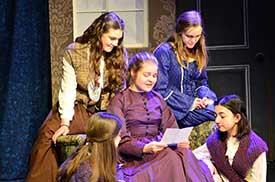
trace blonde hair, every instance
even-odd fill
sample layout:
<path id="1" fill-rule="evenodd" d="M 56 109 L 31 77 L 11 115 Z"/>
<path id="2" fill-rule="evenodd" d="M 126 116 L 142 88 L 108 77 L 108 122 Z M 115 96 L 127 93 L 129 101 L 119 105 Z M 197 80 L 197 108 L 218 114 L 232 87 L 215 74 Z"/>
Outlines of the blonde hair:
<path id="1" fill-rule="evenodd" d="M 127 76 L 127 87 L 128 87 L 133 83 L 133 79 L 131 75 L 131 71 L 138 72 L 141 68 L 143 63 L 148 61 L 152 62 L 157 66 L 158 66 L 158 62 L 156 57 L 151 53 L 144 51 L 137 53 L 133 56 L 129 62 Z"/>
<path id="2" fill-rule="evenodd" d="M 169 42 L 174 49 L 176 54 L 178 63 L 183 67 L 185 68 L 185 66 L 182 62 L 182 60 L 186 60 L 190 57 L 194 57 L 196 60 L 198 64 L 198 70 L 200 71 L 207 66 L 207 55 L 204 32 L 202 34 L 199 40 L 195 45 L 193 49 L 189 50 L 185 47 L 181 37 L 183 33 L 187 31 L 192 28 L 200 26 L 201 27 L 203 27 L 202 23 L 202 19 L 199 13 L 200 12 L 195 11 L 191 10 L 193 11 L 187 11 L 183 13 L 177 18 L 175 32 L 173 32 L 171 36 L 168 38 L 167 42 Z"/>

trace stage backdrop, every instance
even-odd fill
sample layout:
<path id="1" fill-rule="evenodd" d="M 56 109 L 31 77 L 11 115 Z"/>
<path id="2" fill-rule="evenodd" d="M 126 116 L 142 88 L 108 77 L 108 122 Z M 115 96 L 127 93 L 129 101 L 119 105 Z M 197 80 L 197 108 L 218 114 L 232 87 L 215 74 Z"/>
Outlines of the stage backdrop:
<path id="1" fill-rule="evenodd" d="M 37 135 L 38 130 L 51 107 L 51 102 L 50 65 L 49 33 L 48 8 L 48 0 L 1 0 L 0 5 L 0 102 L 0 181 L 25 181 L 28 157 L 34 140 Z"/>
<path id="2" fill-rule="evenodd" d="M 73 40 L 73 9 L 72 0 L 49 0 L 49 8 L 50 30 L 51 54 L 51 59 L 52 93 L 52 104 L 54 105 L 57 101 L 58 92 L 60 87 L 61 80 L 62 66 L 62 61 L 63 51 L 65 47 Z M 159 44 L 163 41 L 166 40 L 170 32 L 174 29 L 175 21 L 175 0 L 149 0 L 148 3 L 149 13 L 148 17 L 149 27 L 149 43 L 148 47 L 138 48 L 134 48 L 128 49 L 129 55 L 131 56 L 138 52 L 143 51 L 153 51 L 156 47 Z"/>

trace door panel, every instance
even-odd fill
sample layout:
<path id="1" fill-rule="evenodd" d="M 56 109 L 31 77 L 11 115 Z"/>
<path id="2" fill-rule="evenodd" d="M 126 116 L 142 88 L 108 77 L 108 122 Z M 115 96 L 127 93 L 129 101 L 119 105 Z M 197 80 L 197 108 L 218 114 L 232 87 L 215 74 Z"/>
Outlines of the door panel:
<path id="1" fill-rule="evenodd" d="M 208 73 L 209 79 L 209 84 L 219 97 L 226 94 L 234 93 L 240 95 L 246 104 L 252 128 L 257 133 L 268 143 L 269 149 L 268 156 L 269 160 L 274 160 L 273 150 L 274 152 L 274 105 L 274 97 L 271 92 L 274 91 L 274 82 L 271 77 L 273 66 L 272 61 L 275 51 L 271 43 L 274 36 L 274 33 L 269 26 L 274 20 L 271 19 L 271 2 L 267 0 L 258 1 L 238 0 L 224 1 L 214 0 L 210 1 L 196 0 L 176 0 L 176 18 L 184 11 L 192 9 L 196 9 L 201 12 L 204 21 L 207 47 L 209 55 Z"/>

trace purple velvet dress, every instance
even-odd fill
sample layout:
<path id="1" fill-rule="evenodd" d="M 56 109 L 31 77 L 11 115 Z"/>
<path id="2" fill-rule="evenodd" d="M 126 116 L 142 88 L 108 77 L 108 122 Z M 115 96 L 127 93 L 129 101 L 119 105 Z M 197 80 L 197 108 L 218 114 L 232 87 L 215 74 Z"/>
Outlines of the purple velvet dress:
<path id="1" fill-rule="evenodd" d="M 202 182 L 207 181 L 213 181 L 212 176 L 206 166 L 195 158 L 193 154 L 189 149 L 182 148 L 170 149 L 172 148 L 167 148 L 155 154 L 151 153 L 142 153 L 143 149 L 146 144 L 152 141 L 160 141 L 167 127 L 168 128 L 177 127 L 177 122 L 172 112 L 160 94 L 154 91 L 145 93 L 139 93 L 126 89 L 115 96 L 111 101 L 108 107 L 108 112 L 118 115 L 123 122 L 121 133 L 121 141 L 118 147 L 118 150 L 123 162 L 123 166 L 124 180 L 133 182 L 138 181 L 147 182 L 151 181 L 162 182 L 173 182 L 198 181 Z"/>

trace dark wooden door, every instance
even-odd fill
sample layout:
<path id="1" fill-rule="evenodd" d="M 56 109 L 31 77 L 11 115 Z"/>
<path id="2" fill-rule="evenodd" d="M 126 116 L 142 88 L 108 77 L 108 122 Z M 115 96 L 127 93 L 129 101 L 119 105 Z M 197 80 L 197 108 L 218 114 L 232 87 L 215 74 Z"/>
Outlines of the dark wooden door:
<path id="1" fill-rule="evenodd" d="M 209 54 L 208 74 L 209 78 L 209 84 L 219 97 L 226 94 L 230 94 L 234 93 L 240 95 L 246 103 L 247 109 L 247 114 L 250 120 L 253 130 L 261 136 L 269 144 L 269 159 L 274 160 L 273 152 L 274 148 L 274 97 L 272 89 L 274 93 L 274 82 L 272 78 L 274 54 L 275 50 L 273 45 L 274 33 L 271 29 L 271 25 L 275 22 L 271 16 L 271 1 L 265 0 L 258 1 L 248 0 L 233 0 L 227 1 L 213 0 L 209 1 L 203 0 L 176 0 L 176 17 L 185 10 L 196 9 L 200 11 L 204 20 L 204 24 L 207 40 L 207 46 Z"/>

